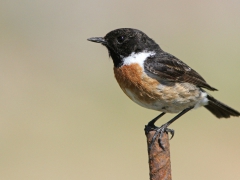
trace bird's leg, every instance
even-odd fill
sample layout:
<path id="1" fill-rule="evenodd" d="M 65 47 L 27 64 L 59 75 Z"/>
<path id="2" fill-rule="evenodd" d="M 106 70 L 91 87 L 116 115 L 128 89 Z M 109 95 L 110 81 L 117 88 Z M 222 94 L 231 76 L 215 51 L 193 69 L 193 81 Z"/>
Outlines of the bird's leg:
<path id="1" fill-rule="evenodd" d="M 155 126 L 155 122 L 159 119 L 165 114 L 167 113 L 163 112 L 149 122 L 146 126 L 145 124 L 145 130 L 144 128 L 145 134 L 147 134 L 151 131 L 156 129 L 157 128 L 159 127 Z"/>
<path id="2" fill-rule="evenodd" d="M 164 115 L 167 113 L 163 112 L 149 122 L 147 125 L 148 126 L 154 128 L 156 128 L 155 123 L 158 119 L 159 119 Z"/>
<path id="3" fill-rule="evenodd" d="M 161 148 L 164 150 L 164 147 L 162 143 L 161 139 L 165 131 L 166 132 L 170 132 L 172 136 L 170 139 L 172 139 L 174 135 L 174 131 L 175 130 L 166 128 L 180 117 L 193 108 L 194 107 L 190 107 L 185 109 L 173 118 L 171 120 L 164 124 L 160 127 L 155 128 L 156 132 L 153 137 L 152 140 L 151 145 L 149 147 L 150 151 L 151 149 L 151 148 L 157 137 L 159 135 L 158 141 Z M 153 125 L 154 125 L 154 121 L 158 116 L 151 121 L 148 123 L 152 124 L 151 122 L 153 121 Z M 159 116 L 160 119 L 161 115 L 161 113 Z"/>

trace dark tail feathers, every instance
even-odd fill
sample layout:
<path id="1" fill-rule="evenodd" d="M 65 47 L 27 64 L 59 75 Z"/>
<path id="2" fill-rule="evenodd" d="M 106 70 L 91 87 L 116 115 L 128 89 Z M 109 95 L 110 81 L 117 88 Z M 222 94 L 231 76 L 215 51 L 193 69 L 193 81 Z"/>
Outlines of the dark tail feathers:
<path id="1" fill-rule="evenodd" d="M 220 102 L 211 96 L 208 95 L 207 97 L 209 101 L 208 104 L 209 105 L 203 106 L 207 109 L 217 117 L 220 118 L 229 118 L 231 116 L 240 116 L 240 112 L 239 112 L 224 104 Z"/>

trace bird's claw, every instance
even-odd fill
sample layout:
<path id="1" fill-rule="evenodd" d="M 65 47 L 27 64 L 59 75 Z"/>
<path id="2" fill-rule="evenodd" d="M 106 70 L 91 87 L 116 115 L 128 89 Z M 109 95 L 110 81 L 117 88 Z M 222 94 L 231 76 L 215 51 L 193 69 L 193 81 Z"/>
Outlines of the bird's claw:
<path id="1" fill-rule="evenodd" d="M 172 129 L 166 128 L 165 132 L 172 134 L 171 135 L 170 140 L 174 137 L 175 131 Z"/>
<path id="2" fill-rule="evenodd" d="M 165 149 L 163 143 L 161 139 L 162 139 L 164 133 L 167 132 L 168 134 L 168 131 L 171 135 L 171 139 L 170 137 L 171 140 L 174 136 L 174 130 L 172 129 L 167 128 L 167 125 L 165 124 L 160 127 L 155 128 L 155 132 L 156 131 L 152 139 L 151 145 L 149 147 L 150 151 L 152 147 L 157 137 L 158 137 L 158 142 L 160 146 L 164 151 Z"/>

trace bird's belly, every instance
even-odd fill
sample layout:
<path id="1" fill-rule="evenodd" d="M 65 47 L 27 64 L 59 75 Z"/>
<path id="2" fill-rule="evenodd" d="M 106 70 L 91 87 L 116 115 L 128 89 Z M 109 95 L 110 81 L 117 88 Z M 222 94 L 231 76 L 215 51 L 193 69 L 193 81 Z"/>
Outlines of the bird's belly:
<path id="1" fill-rule="evenodd" d="M 121 88 L 128 97 L 136 103 L 143 107 L 159 111 L 170 113 L 177 113 L 189 107 L 195 106 L 201 99 L 201 92 L 199 88 L 195 86 L 188 83 L 165 83 L 167 82 L 162 83 L 150 77 L 142 71 L 141 67 L 134 64 L 130 66 L 124 66 L 120 68 L 114 70 L 115 76 Z"/>
<path id="2" fill-rule="evenodd" d="M 167 92 L 163 90 L 161 93 L 159 89 L 158 89 L 156 94 L 152 93 L 153 96 L 154 94 L 154 98 L 149 98 L 149 96 L 142 95 L 135 91 L 126 88 L 123 90 L 128 97 L 133 101 L 139 105 L 146 108 L 163 112 L 170 113 L 177 113 L 189 107 L 193 107 L 194 106 L 200 101 L 201 101 L 201 96 L 199 92 L 194 92 L 196 93 L 189 92 L 177 91 L 172 89 L 168 91 L 167 89 Z M 167 87 L 164 88 L 168 89 Z"/>
<path id="3" fill-rule="evenodd" d="M 126 88 L 126 89 L 123 90 L 128 97 L 133 101 L 139 105 L 146 108 L 155 110 L 159 111 L 163 111 L 167 106 L 166 106 L 167 104 L 168 103 L 163 100 L 159 99 L 149 101 L 148 98 L 150 97 L 138 96 L 140 95 L 136 93 L 131 91 L 131 90 Z"/>

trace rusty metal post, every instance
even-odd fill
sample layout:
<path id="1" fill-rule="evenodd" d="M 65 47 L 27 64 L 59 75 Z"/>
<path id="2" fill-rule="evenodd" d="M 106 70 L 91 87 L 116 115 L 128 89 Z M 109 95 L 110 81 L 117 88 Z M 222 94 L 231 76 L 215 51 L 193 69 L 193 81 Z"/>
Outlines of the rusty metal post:
<path id="1" fill-rule="evenodd" d="M 160 147 L 158 142 L 158 138 L 157 136 L 156 140 L 152 146 L 151 151 L 149 148 L 152 141 L 152 139 L 156 131 L 152 130 L 151 131 L 147 131 L 145 127 L 145 133 L 147 138 L 148 154 L 149 161 L 150 175 L 150 180 L 172 180 L 171 173 L 170 151 L 170 147 L 168 134 L 166 133 L 165 132 L 161 140 L 164 147 L 164 150 Z"/>

